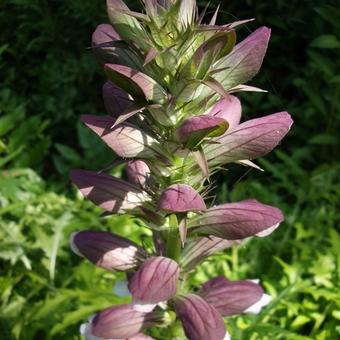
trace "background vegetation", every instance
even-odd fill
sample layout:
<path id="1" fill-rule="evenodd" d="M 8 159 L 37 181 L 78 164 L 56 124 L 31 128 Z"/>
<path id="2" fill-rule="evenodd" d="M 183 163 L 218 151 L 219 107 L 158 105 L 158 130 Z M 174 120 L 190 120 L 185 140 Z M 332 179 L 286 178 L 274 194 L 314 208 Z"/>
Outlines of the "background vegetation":
<path id="1" fill-rule="evenodd" d="M 113 283 L 122 276 L 97 269 L 72 254 L 68 247 L 68 236 L 73 230 L 90 229 L 107 229 L 142 241 L 146 231 L 126 216 L 99 220 L 100 212 L 89 203 L 83 201 L 71 187 L 67 175 L 70 168 L 79 167 L 99 169 L 114 156 L 98 139 L 79 124 L 79 114 L 103 114 L 100 89 L 105 78 L 88 49 L 91 34 L 97 24 L 106 22 L 104 1 L 84 0 L 5 0 L 0 2 L 0 292 L 0 339 L 79 339 L 79 324 L 95 311 L 121 301 L 112 292 Z M 274 301 L 261 315 L 238 317 L 227 321 L 234 340 L 277 339 L 311 339 L 324 340 L 340 338 L 340 303 L 339 299 L 340 257 L 339 217 L 340 189 L 339 181 L 340 77 L 340 20 L 339 1 L 309 0 L 283 0 L 263 1 L 222 1 L 221 23 L 233 20 L 235 16 L 241 18 L 256 17 L 257 21 L 239 31 L 241 37 L 263 24 L 271 27 L 273 36 L 262 72 L 252 83 L 269 90 L 271 94 L 249 94 L 243 96 L 244 116 L 249 118 L 287 109 L 296 121 L 293 129 L 278 150 L 258 162 L 266 171 L 262 173 L 232 166 L 216 178 L 218 201 L 237 200 L 253 197 L 281 208 L 285 212 L 286 222 L 269 238 L 252 240 L 242 247 L 217 255 L 192 274 L 192 284 L 197 285 L 214 275 L 223 274 L 231 278 L 260 278 L 268 292 L 274 296 Z M 165 330 L 157 331 L 158 339 L 169 339 Z M 129 1 L 132 8 L 140 9 L 140 1 Z M 210 9 L 216 8 L 218 1 L 211 1 Z M 199 1 L 201 7 L 207 1 Z"/>

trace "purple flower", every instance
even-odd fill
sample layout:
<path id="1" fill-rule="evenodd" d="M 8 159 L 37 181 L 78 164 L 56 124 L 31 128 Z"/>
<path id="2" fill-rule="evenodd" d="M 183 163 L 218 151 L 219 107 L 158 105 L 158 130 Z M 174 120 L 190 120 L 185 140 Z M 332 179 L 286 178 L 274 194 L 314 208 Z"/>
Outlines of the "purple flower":
<path id="1" fill-rule="evenodd" d="M 156 304 L 162 301 L 165 301 L 170 299 L 176 295 L 177 283 L 180 269 L 177 263 L 173 260 L 169 258 L 158 256 L 160 257 L 152 257 L 145 261 L 135 274 L 130 278 L 128 287 L 137 305 L 140 303 L 149 304 Z"/>
<path id="2" fill-rule="evenodd" d="M 238 85 L 245 83 L 254 77 L 258 72 L 262 64 L 267 48 L 270 37 L 271 30 L 266 27 L 261 27 L 255 31 L 244 40 L 242 41 L 233 48 L 232 52 L 214 64 L 213 70 L 223 70 L 213 76 L 217 81 L 222 84 L 225 90 L 229 90 Z"/>
<path id="3" fill-rule="evenodd" d="M 238 240 L 253 236 L 265 236 L 274 230 L 282 222 L 284 218 L 281 211 L 274 207 L 260 203 L 255 200 L 246 200 L 240 202 L 223 204 L 209 209 L 189 222 L 188 227 L 189 233 L 194 233 L 214 236 L 229 240 Z"/>
<path id="4" fill-rule="evenodd" d="M 157 140 L 132 124 L 124 123 L 114 126 L 115 122 L 114 118 L 107 116 L 102 117 L 90 115 L 84 115 L 80 118 L 84 124 L 94 132 L 114 151 L 121 157 L 126 158 L 133 158 L 137 157 L 142 158 L 164 157 L 164 152 Z"/>
<path id="5" fill-rule="evenodd" d="M 235 127 L 240 124 L 242 110 L 240 100 L 236 97 L 231 95 L 226 98 L 220 99 L 207 114 L 215 117 L 219 117 L 224 119 L 225 120 L 229 123 L 229 130 L 234 128 Z"/>
<path id="6" fill-rule="evenodd" d="M 129 161 L 127 167 L 126 172 L 127 170 L 127 175 L 129 182 L 135 185 L 143 187 L 145 186 L 150 176 L 150 170 L 148 166 L 144 161 L 140 160 L 135 160 L 133 161 Z"/>
<path id="7" fill-rule="evenodd" d="M 184 144 L 190 149 L 195 147 L 206 137 L 216 137 L 222 135 L 227 130 L 229 126 L 228 122 L 224 119 L 219 117 L 215 117 L 211 115 L 202 115 L 188 118 L 182 123 L 180 127 L 176 129 L 175 134 L 176 137 L 179 142 Z"/>
<path id="8" fill-rule="evenodd" d="M 166 92 L 158 83 L 147 75 L 141 72 L 131 68 L 127 66 L 114 64 L 105 64 L 105 71 L 112 82 L 127 92 L 131 94 L 134 98 L 138 99 L 142 99 L 158 103 L 162 103 L 165 99 Z"/>
<path id="9" fill-rule="evenodd" d="M 222 204 L 208 209 L 203 198 L 210 192 L 209 176 L 227 163 L 237 163 L 262 170 L 250 160 L 272 151 L 289 131 L 293 121 L 287 112 L 281 112 L 240 123 L 242 111 L 240 100 L 231 94 L 240 91 L 264 91 L 245 83 L 255 76 L 261 67 L 270 37 L 270 29 L 263 26 L 236 45 L 235 27 L 252 20 L 240 20 L 221 26 L 216 25 L 218 10 L 213 14 L 209 24 L 203 24 L 205 13 L 198 17 L 197 0 L 144 0 L 144 13 L 132 12 L 122 0 L 107 0 L 108 17 L 112 25 L 98 25 L 92 37 L 92 49 L 109 80 L 103 87 L 103 101 L 109 116 L 103 117 L 84 115 L 81 119 L 101 140 L 126 162 L 126 181 L 100 172 L 73 170 L 69 176 L 83 195 L 110 214 L 128 214 L 143 221 L 152 233 L 153 246 L 146 242 L 147 250 L 123 237 L 104 231 L 82 231 L 71 235 L 71 247 L 74 252 L 106 270 L 126 271 L 126 280 L 116 284 L 114 291 L 120 297 L 127 295 L 132 298 L 131 304 L 111 307 L 99 312 L 82 330 L 86 340 L 140 340 L 152 339 L 142 333 L 149 327 L 168 327 L 175 321 L 175 312 L 183 327 L 188 340 L 230 340 L 222 317 L 243 313 L 257 313 L 271 300 L 258 283 L 249 281 L 231 281 L 221 276 L 206 282 L 194 295 L 188 292 L 187 274 L 209 256 L 239 243 L 251 236 L 266 236 L 275 230 L 284 219 L 280 209 L 252 200 Z"/>
<path id="10" fill-rule="evenodd" d="M 214 139 L 214 144 L 207 145 L 204 149 L 209 166 L 219 166 L 228 163 L 243 160 L 250 160 L 264 155 L 273 150 L 288 132 L 293 122 L 290 116 L 287 112 L 281 112 L 260 118 L 250 120 L 235 127 L 222 136 Z"/>
<path id="11" fill-rule="evenodd" d="M 207 303 L 204 299 L 197 295 L 189 294 L 189 295 L 178 297 L 175 302 L 175 307 L 176 313 L 182 323 L 185 333 L 189 340 L 223 340 L 226 335 L 226 329 L 222 318 L 213 306 Z"/>
<path id="12" fill-rule="evenodd" d="M 78 255 L 84 257 L 99 267 L 109 270 L 126 271 L 136 267 L 147 257 L 143 249 L 133 242 L 127 239 L 111 233 L 102 231 L 80 231 L 82 232 L 73 233 L 71 237 L 71 249 Z"/>
<path id="13" fill-rule="evenodd" d="M 162 194 L 158 202 L 158 208 L 167 212 L 177 212 L 200 211 L 205 210 L 206 206 L 203 199 L 200 194 L 196 191 L 190 186 L 185 184 L 174 184 L 166 189 Z"/>
<path id="14" fill-rule="evenodd" d="M 108 113 L 114 118 L 116 118 L 124 112 L 132 103 L 131 99 L 127 93 L 119 88 L 109 81 L 107 81 L 103 86 L 102 94 L 105 108 Z"/>
<path id="15" fill-rule="evenodd" d="M 90 335 L 101 338 L 108 339 L 129 339 L 139 335 L 143 330 L 160 321 L 161 319 L 160 315 L 156 312 L 148 313 L 144 313 L 136 311 L 131 307 L 133 306 L 126 304 L 128 305 L 119 305 L 108 308 L 98 313 L 90 322 L 87 332 Z"/>
<path id="16" fill-rule="evenodd" d="M 141 189 L 131 184 L 130 183 L 106 174 L 83 170 L 72 170 L 70 173 L 70 177 L 72 181 L 79 189 L 83 195 L 95 204 L 107 211 L 111 213 L 123 213 L 134 209 L 143 205 L 143 203 L 149 200 L 148 195 L 140 190 Z"/>
<path id="17" fill-rule="evenodd" d="M 101 64 L 104 64 L 108 62 L 112 62 L 119 59 L 119 50 L 113 46 L 116 42 L 120 40 L 119 34 L 115 31 L 111 25 L 107 24 L 99 24 L 92 35 L 92 45 L 93 51 L 96 57 Z"/>
<path id="18" fill-rule="evenodd" d="M 265 295 L 260 285 L 249 280 L 237 281 L 229 281 L 224 277 L 220 276 L 206 282 L 198 293 L 205 300 L 210 304 L 223 316 L 228 316 L 243 313 L 251 313 L 258 314 L 263 306 L 264 306 L 270 302 L 270 298 L 266 293 Z"/>

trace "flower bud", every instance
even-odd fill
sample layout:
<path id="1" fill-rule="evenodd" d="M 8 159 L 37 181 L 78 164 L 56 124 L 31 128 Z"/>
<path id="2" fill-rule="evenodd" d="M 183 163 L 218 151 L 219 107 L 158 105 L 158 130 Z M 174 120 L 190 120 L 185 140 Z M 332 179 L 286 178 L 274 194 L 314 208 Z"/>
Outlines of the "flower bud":
<path id="1" fill-rule="evenodd" d="M 132 241 L 111 233 L 102 231 L 83 231 L 72 234 L 71 239 L 71 249 L 78 255 L 86 258 L 99 267 L 109 270 L 126 271 L 135 268 L 139 263 L 142 260 L 146 257 L 145 251 Z"/>
<path id="2" fill-rule="evenodd" d="M 180 143 L 184 143 L 189 149 L 196 147 L 201 141 L 204 137 L 216 137 L 222 135 L 228 128 L 228 122 L 224 119 L 219 117 L 215 117 L 207 115 L 200 116 L 191 117 L 185 120 L 180 127 L 176 129 L 175 134 L 177 139 Z"/>
<path id="3" fill-rule="evenodd" d="M 84 124 L 94 132 L 119 156 L 125 158 L 133 158 L 137 157 L 142 158 L 151 158 L 159 156 L 164 157 L 164 151 L 161 147 L 158 141 L 149 135 L 147 133 L 131 124 L 125 123 L 114 126 L 116 120 L 112 117 L 106 116 L 103 117 L 91 115 L 83 115 L 81 119 Z"/>
<path id="4" fill-rule="evenodd" d="M 204 147 L 204 151 L 206 155 L 209 166 L 219 166 L 224 164 L 241 160 L 250 160 L 265 155 L 275 148 L 282 139 L 288 132 L 293 122 L 290 116 L 287 112 L 281 112 L 260 118 L 249 120 L 235 127 L 222 136 L 214 139 L 214 144 L 211 144 Z"/>
<path id="5" fill-rule="evenodd" d="M 241 117 L 242 110 L 241 108 L 241 104 L 238 98 L 232 95 L 228 96 L 230 97 L 224 98 L 222 99 L 217 102 L 208 113 L 208 115 L 225 119 L 229 124 L 229 130 L 239 125 Z"/>
<path id="6" fill-rule="evenodd" d="M 226 329 L 222 318 L 215 308 L 209 304 L 198 295 L 190 294 L 179 298 L 175 301 L 175 310 L 182 323 L 185 333 L 189 340 L 223 340 L 226 335 Z"/>
<path id="7" fill-rule="evenodd" d="M 128 339 L 139 335 L 142 330 L 150 326 L 155 322 L 160 321 L 159 315 L 155 313 L 143 313 L 133 310 L 132 306 L 127 304 L 128 305 L 119 305 L 108 308 L 97 314 L 92 320 L 90 326 L 90 334 L 97 337 L 107 339 Z"/>
<path id="8" fill-rule="evenodd" d="M 262 64 L 267 48 L 270 37 L 271 30 L 266 27 L 260 27 L 245 39 L 235 46 L 231 52 L 226 56 L 218 61 L 213 68 L 215 70 L 222 70 L 214 75 L 214 78 L 223 85 L 224 89 L 227 90 L 231 89 L 236 86 L 247 82 L 257 74 Z"/>
<path id="9" fill-rule="evenodd" d="M 115 64 L 105 64 L 105 71 L 112 82 L 133 96 L 134 98 L 139 99 L 150 101 L 157 103 L 163 103 L 165 99 L 166 95 L 165 91 L 155 80 L 151 78 L 147 75 L 141 72 L 131 68 L 127 66 Z"/>
<path id="10" fill-rule="evenodd" d="M 210 208 L 194 219 L 190 221 L 189 228 L 189 233 L 193 233 L 211 235 L 229 240 L 238 240 L 253 236 L 263 236 L 266 231 L 270 233 L 283 221 L 283 216 L 281 211 L 274 207 L 260 203 L 255 200 L 246 200 L 240 202 L 225 204 Z"/>
<path id="11" fill-rule="evenodd" d="M 92 171 L 80 170 L 72 170 L 70 173 L 70 177 L 72 181 L 79 189 L 84 196 L 98 206 L 111 213 L 116 213 L 120 214 L 134 209 L 143 205 L 144 202 L 150 200 L 149 196 L 139 188 L 125 181 L 103 173 L 97 173 Z"/>
<path id="12" fill-rule="evenodd" d="M 132 101 L 127 93 L 119 88 L 109 81 L 107 81 L 103 86 L 102 94 L 104 103 L 106 110 L 112 117 L 116 118 L 126 110 L 132 103 Z"/>
<path id="13" fill-rule="evenodd" d="M 127 175 L 129 182 L 134 184 L 135 185 L 139 186 L 144 187 L 147 181 L 150 176 L 150 170 L 148 166 L 144 161 L 140 160 L 135 160 L 133 161 L 129 161 L 126 169 Z"/>
<path id="14" fill-rule="evenodd" d="M 173 260 L 169 258 L 158 256 L 160 257 L 153 257 L 146 260 L 136 273 L 130 278 L 128 286 L 130 292 L 135 300 L 145 303 L 156 304 L 162 301 L 165 301 L 170 299 L 176 295 L 177 283 L 180 270 L 178 264 Z"/>
<path id="15" fill-rule="evenodd" d="M 202 289 L 197 293 L 202 297 L 210 304 L 215 307 L 218 312 L 223 316 L 228 316 L 243 313 L 249 313 L 258 314 L 263 306 L 269 303 L 268 295 L 263 293 L 263 289 L 258 284 L 248 280 L 240 281 L 230 281 L 221 276 L 210 280 L 204 284 Z"/>
<path id="16" fill-rule="evenodd" d="M 203 199 L 199 193 L 190 186 L 185 184 L 174 184 L 166 189 L 162 194 L 158 202 L 158 208 L 167 212 L 177 212 L 200 211 L 205 210 L 206 206 Z"/>

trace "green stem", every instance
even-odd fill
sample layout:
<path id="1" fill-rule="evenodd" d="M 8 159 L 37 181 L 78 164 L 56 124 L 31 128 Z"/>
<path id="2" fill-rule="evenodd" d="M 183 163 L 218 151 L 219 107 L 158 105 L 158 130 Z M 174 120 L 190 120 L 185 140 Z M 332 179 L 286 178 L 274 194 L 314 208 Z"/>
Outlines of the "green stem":
<path id="1" fill-rule="evenodd" d="M 182 247 L 179 233 L 178 229 L 173 229 L 171 228 L 168 232 L 167 236 L 166 247 L 166 256 L 178 262 L 180 258 Z"/>
<path id="2" fill-rule="evenodd" d="M 182 340 L 186 339 L 184 335 L 184 332 L 182 327 L 178 322 L 174 322 L 168 329 L 168 333 L 171 335 L 171 339 L 176 340 Z"/>

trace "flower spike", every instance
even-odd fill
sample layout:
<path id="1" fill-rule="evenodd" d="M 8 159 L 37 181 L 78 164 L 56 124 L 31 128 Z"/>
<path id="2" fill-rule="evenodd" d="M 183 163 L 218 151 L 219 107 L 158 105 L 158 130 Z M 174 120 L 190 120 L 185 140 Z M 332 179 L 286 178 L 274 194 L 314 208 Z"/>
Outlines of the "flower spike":
<path id="1" fill-rule="evenodd" d="M 142 227 L 148 229 L 142 238 L 143 247 L 121 236 L 103 231 L 81 231 L 71 236 L 71 249 L 101 268 L 126 272 L 125 280 L 118 282 L 114 289 L 117 299 L 124 296 L 132 299 L 131 304 L 115 306 L 98 313 L 82 330 L 86 340 L 147 340 L 148 327 L 157 327 L 156 336 L 167 337 L 162 330 L 180 321 L 188 340 L 231 340 L 222 317 L 243 313 L 258 313 L 271 299 L 255 281 L 231 281 L 223 277 L 216 277 L 191 293 L 188 278 L 189 272 L 211 255 L 242 243 L 246 239 L 253 236 L 264 237 L 272 233 L 284 219 L 282 212 L 277 208 L 252 200 L 248 200 L 211 206 L 214 175 L 224 164 L 233 163 L 262 170 L 252 160 L 273 150 L 290 130 L 293 121 L 288 112 L 282 112 L 241 122 L 242 107 L 239 99 L 232 94 L 239 92 L 266 92 L 248 83 L 260 70 L 269 42 L 271 30 L 262 26 L 237 44 L 237 27 L 254 19 L 239 20 L 221 25 L 216 24 L 219 8 L 206 20 L 207 7 L 199 14 L 196 0 L 142 0 L 143 9 L 141 13 L 130 10 L 123 0 L 106 0 L 110 24 L 99 24 L 92 36 L 92 50 L 108 78 L 102 90 L 104 105 L 108 116 L 83 115 L 80 120 L 122 159 L 113 161 L 101 171 L 73 170 L 70 175 L 72 181 L 84 196 L 103 209 L 106 218 L 113 214 L 128 214 L 141 222 Z M 118 164 L 126 164 L 123 180 L 103 173 Z"/>

